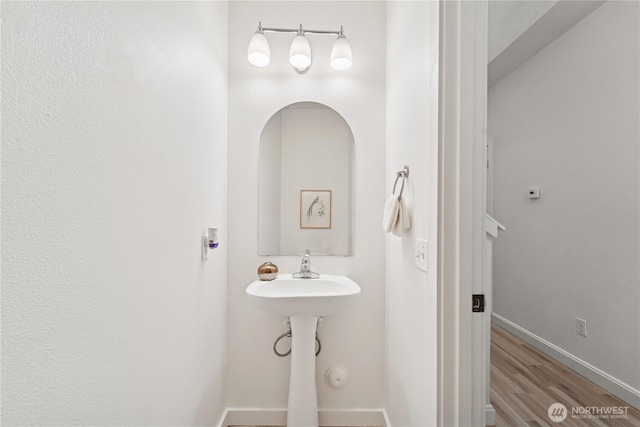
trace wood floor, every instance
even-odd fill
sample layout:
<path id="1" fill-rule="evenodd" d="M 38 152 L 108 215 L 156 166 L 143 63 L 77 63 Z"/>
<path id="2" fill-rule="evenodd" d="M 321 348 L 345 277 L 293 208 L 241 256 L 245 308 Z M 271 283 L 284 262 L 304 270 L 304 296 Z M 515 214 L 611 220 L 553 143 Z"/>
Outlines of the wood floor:
<path id="1" fill-rule="evenodd" d="M 542 426 L 625 426 L 636 427 L 640 426 L 640 411 L 619 400 L 593 383 L 497 326 L 492 324 L 491 363 L 491 401 L 496 411 L 496 426 L 501 427 Z M 590 418 L 586 415 L 571 414 L 575 407 L 576 411 L 586 407 L 610 408 L 615 406 L 617 412 L 627 411 L 625 414 L 607 416 L 602 414 Z M 560 423 L 553 422 L 548 415 L 548 408 L 555 403 L 562 403 L 567 409 L 567 418 Z"/>

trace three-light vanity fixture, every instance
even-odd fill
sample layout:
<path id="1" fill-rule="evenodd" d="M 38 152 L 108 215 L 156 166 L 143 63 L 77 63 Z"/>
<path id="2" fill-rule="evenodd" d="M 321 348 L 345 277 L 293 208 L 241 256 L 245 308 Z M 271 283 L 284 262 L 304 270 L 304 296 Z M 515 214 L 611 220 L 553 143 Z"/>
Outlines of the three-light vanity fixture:
<path id="1" fill-rule="evenodd" d="M 306 37 L 306 34 L 314 34 L 337 35 L 331 51 L 330 64 L 333 69 L 340 70 L 344 70 L 350 68 L 352 64 L 352 52 L 351 47 L 344 34 L 342 26 L 339 31 L 310 30 L 304 29 L 301 23 L 299 29 L 270 28 L 262 27 L 260 22 L 257 30 L 250 41 L 248 49 L 248 59 L 251 64 L 258 67 L 264 67 L 268 65 L 270 61 L 270 49 L 268 41 L 264 33 L 269 32 L 294 33 L 296 34 L 290 47 L 289 56 L 289 62 L 299 74 L 305 73 L 310 68 L 312 61 L 312 56 L 310 44 Z"/>

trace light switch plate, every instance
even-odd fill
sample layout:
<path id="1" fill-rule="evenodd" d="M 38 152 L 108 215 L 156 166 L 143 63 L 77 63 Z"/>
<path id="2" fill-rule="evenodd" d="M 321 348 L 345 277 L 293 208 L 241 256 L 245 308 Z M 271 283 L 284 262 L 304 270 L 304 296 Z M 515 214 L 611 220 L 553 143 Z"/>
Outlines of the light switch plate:
<path id="1" fill-rule="evenodd" d="M 415 246 L 415 264 L 416 268 L 422 270 L 426 272 L 428 271 L 427 265 L 428 253 L 428 244 L 427 240 L 416 239 Z"/>

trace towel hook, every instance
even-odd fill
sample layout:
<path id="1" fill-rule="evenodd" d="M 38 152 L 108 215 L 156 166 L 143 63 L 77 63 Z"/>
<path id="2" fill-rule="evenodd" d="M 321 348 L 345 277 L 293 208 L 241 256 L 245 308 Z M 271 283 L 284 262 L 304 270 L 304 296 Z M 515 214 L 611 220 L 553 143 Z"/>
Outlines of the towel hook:
<path id="1" fill-rule="evenodd" d="M 397 184 L 399 179 L 402 178 L 402 183 L 400 191 L 400 192 L 398 196 L 399 199 L 402 195 L 404 189 L 406 178 L 408 177 L 409 173 L 409 167 L 405 165 L 403 169 L 403 170 L 397 172 L 397 176 L 393 187 L 393 194 L 395 194 Z"/>

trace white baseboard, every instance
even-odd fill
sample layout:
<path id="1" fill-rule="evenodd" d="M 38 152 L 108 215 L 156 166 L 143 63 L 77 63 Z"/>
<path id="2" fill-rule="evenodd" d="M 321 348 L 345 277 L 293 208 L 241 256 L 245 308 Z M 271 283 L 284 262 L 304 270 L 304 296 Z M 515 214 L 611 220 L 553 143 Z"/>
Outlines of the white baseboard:
<path id="1" fill-rule="evenodd" d="M 488 426 L 492 426 L 496 425 L 496 412 L 494 407 L 490 404 L 486 404 L 485 407 L 485 425 Z"/>
<path id="2" fill-rule="evenodd" d="M 319 409 L 319 422 L 322 427 L 333 427 L 337 426 L 348 427 L 366 426 L 379 427 L 391 427 L 388 423 L 386 412 L 382 409 L 327 410 L 325 409 Z M 245 408 L 227 408 L 224 413 L 217 427 L 227 427 L 235 425 L 248 426 L 286 426 L 287 409 Z"/>
<path id="3" fill-rule="evenodd" d="M 561 363 L 586 378 L 635 408 L 640 409 L 640 391 L 634 388 L 570 353 L 521 327 L 496 313 L 492 313 L 492 321 L 504 329 Z"/>

